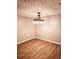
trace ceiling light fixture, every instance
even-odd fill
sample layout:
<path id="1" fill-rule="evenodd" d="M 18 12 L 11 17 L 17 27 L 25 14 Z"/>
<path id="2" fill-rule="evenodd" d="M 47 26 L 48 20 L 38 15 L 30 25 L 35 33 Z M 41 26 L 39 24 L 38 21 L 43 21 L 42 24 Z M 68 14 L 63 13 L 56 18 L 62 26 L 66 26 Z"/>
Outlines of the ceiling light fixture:
<path id="1" fill-rule="evenodd" d="M 43 21 L 40 17 L 40 12 L 36 13 L 39 15 L 36 16 L 38 17 L 33 20 L 33 24 L 44 24 L 44 19 Z"/>

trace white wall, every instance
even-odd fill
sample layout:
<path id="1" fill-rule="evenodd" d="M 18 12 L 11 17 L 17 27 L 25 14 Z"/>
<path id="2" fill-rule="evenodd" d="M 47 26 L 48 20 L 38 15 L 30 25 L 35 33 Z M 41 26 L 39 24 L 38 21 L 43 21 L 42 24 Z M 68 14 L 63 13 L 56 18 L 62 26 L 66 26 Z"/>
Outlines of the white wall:
<path id="1" fill-rule="evenodd" d="M 48 16 L 43 18 L 45 20 L 45 24 L 37 25 L 36 26 L 36 35 L 39 39 L 40 38 L 50 41 L 53 41 L 59 43 L 61 42 L 61 27 L 60 29 L 61 25 L 60 21 L 61 23 L 60 19 L 61 21 L 60 16 L 60 15 L 56 15 L 52 16 Z"/>
<path id="2" fill-rule="evenodd" d="M 17 19 L 17 33 L 18 31 L 17 36 L 17 43 L 20 43 L 28 40 L 29 39 L 34 38 L 35 35 L 34 30 L 33 19 L 28 17 L 20 16 L 18 16 Z"/>
<path id="3" fill-rule="evenodd" d="M 59 43 L 61 42 L 61 25 L 60 21 L 61 23 L 60 19 L 61 21 L 60 17 L 60 13 L 59 15 L 49 16 L 43 18 L 41 18 L 45 20 L 45 24 L 40 24 L 34 25 L 33 22 L 33 18 L 26 17 L 22 16 L 18 16 L 17 23 L 17 28 L 18 30 L 17 29 L 18 35 L 17 42 L 20 43 L 28 40 L 36 37 L 39 38 L 50 41 L 53 41 Z"/>

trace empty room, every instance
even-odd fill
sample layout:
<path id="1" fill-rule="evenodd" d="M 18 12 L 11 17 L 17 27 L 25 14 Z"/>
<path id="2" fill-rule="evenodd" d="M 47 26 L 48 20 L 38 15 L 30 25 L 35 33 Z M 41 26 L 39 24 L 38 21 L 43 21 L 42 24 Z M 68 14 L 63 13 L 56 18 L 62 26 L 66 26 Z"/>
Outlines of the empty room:
<path id="1" fill-rule="evenodd" d="M 61 0 L 17 0 L 17 59 L 61 59 Z"/>

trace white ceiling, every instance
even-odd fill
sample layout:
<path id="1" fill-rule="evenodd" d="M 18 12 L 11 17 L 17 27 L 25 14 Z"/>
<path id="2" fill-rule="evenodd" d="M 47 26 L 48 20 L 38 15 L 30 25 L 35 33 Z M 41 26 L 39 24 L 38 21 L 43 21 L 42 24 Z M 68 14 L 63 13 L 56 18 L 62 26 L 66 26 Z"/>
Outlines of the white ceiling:
<path id="1" fill-rule="evenodd" d="M 61 5 L 60 0 L 17 0 L 17 5 L 18 11 L 17 9 L 17 14 L 21 16 L 25 16 L 35 18 L 37 16 L 37 12 L 40 11 L 41 13 L 41 17 L 43 17 L 53 15 L 60 14 L 61 9 L 60 11 L 61 7 L 60 9 L 61 6 L 59 5 Z"/>

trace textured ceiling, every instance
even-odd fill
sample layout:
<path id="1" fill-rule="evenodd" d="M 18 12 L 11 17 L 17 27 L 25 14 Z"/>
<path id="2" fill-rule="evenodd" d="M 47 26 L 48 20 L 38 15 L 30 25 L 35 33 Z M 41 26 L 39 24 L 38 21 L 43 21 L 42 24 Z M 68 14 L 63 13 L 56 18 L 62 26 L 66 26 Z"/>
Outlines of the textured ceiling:
<path id="1" fill-rule="evenodd" d="M 34 19 L 37 15 L 37 12 L 40 11 L 41 13 L 41 17 L 43 17 L 53 15 L 60 14 L 61 9 L 60 11 L 61 7 L 60 9 L 61 5 L 60 7 L 61 4 L 60 2 L 62 1 L 59 0 L 17 0 L 17 14 L 21 16 L 33 17 Z"/>

